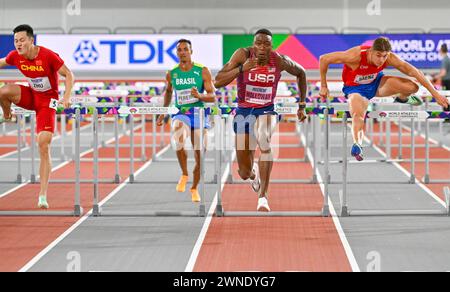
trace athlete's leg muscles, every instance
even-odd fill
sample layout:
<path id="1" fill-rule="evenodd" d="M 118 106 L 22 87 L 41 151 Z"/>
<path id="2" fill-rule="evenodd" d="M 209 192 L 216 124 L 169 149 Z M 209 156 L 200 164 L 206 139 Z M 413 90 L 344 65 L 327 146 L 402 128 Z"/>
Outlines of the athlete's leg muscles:
<path id="1" fill-rule="evenodd" d="M 7 85 L 1 88 L 0 89 L 0 105 L 2 108 L 5 119 L 10 119 L 11 117 L 11 105 L 13 104 L 17 104 L 20 102 L 21 98 L 21 87 L 17 85 Z"/>
<path id="2" fill-rule="evenodd" d="M 419 86 L 413 81 L 409 79 L 400 77 L 388 76 L 383 76 L 378 89 L 376 96 L 380 97 L 384 97 L 397 95 L 400 100 L 406 101 L 409 96 L 415 93 L 419 90 Z"/>
<path id="3" fill-rule="evenodd" d="M 366 98 L 361 95 L 357 93 L 353 93 L 348 96 L 348 101 L 351 117 L 352 115 L 352 131 L 353 139 L 354 143 L 361 145 L 363 140 L 364 132 L 365 117 L 368 109 L 369 102 Z"/>
<path id="4" fill-rule="evenodd" d="M 174 142 L 176 149 L 176 153 L 180 167 L 182 171 L 182 175 L 187 176 L 188 176 L 187 161 L 187 153 L 185 149 L 185 144 L 190 132 L 190 130 L 188 126 L 181 121 L 179 120 L 174 120 L 173 129 L 173 136 Z"/>
<path id="5" fill-rule="evenodd" d="M 40 157 L 40 182 L 41 180 L 40 189 L 40 196 L 46 196 L 48 190 L 49 180 L 52 167 L 51 160 L 50 148 L 52 140 L 53 132 L 43 131 L 38 134 L 38 141 Z"/>
<path id="6" fill-rule="evenodd" d="M 263 115 L 258 118 L 256 125 L 257 129 L 256 131 L 257 135 L 257 139 L 261 154 L 259 161 L 259 168 L 261 183 L 260 193 L 260 197 L 266 197 L 269 188 L 270 176 L 272 171 L 273 165 L 273 156 L 271 148 L 271 140 L 274 129 L 275 129 L 277 116 L 271 115 Z"/>
<path id="7" fill-rule="evenodd" d="M 238 171 L 239 175 L 243 180 L 254 179 L 256 175 L 252 172 L 253 167 L 255 151 L 256 147 L 256 140 L 253 134 L 236 134 L 236 156 L 239 167 Z"/>
<path id="8" fill-rule="evenodd" d="M 200 181 L 201 172 L 200 174 L 201 168 L 201 159 L 200 161 L 202 148 L 200 145 L 200 136 L 202 132 L 203 134 L 203 156 L 206 152 L 207 143 L 206 138 L 207 134 L 207 130 L 205 129 L 202 131 L 198 129 L 191 131 L 191 141 L 194 149 L 195 157 L 195 167 L 193 172 L 194 176 L 193 182 L 192 189 L 197 189 L 197 188 Z"/>

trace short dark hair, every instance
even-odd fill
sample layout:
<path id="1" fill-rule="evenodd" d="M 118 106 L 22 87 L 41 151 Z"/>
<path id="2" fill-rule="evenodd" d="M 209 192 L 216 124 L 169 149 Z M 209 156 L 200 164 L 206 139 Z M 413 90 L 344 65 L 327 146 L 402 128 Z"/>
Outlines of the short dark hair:
<path id="1" fill-rule="evenodd" d="M 443 43 L 445 44 L 442 44 L 441 48 L 440 48 L 443 53 L 448 53 L 448 48 L 447 44 Z"/>
<path id="2" fill-rule="evenodd" d="M 188 43 L 190 46 L 192 50 L 192 42 L 190 40 L 186 39 L 180 39 L 177 43 L 177 45 L 181 43 Z"/>
<path id="3" fill-rule="evenodd" d="M 385 52 L 390 52 L 392 51 L 392 47 L 390 41 L 387 37 L 378 37 L 374 42 L 372 47 L 374 51 Z"/>
<path id="4" fill-rule="evenodd" d="M 24 24 L 17 26 L 13 31 L 14 34 L 25 31 L 26 32 L 28 37 L 34 37 L 34 33 L 33 29 L 30 25 Z"/>
<path id="5" fill-rule="evenodd" d="M 259 34 L 264 34 L 272 37 L 273 36 L 271 31 L 267 29 L 262 28 L 264 29 L 259 29 L 259 30 L 255 32 L 254 36 L 258 35 Z"/>

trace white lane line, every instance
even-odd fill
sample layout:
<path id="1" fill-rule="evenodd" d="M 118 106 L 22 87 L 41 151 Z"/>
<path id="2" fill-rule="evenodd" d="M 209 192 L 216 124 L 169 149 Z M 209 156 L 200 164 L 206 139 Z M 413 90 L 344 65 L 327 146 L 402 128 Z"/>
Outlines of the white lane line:
<path id="1" fill-rule="evenodd" d="M 218 192 L 216 192 L 210 208 L 198 238 L 194 247 L 187 265 L 184 272 L 193 272 L 194 268 L 202 246 L 206 236 L 208 230 L 217 206 L 218 200 Z M 224 173 L 221 179 L 221 188 L 223 192 L 223 190 L 227 180 L 228 175 L 231 170 L 230 168 L 230 164 L 228 164 L 225 169 Z M 233 151 L 232 162 L 235 158 L 235 152 Z"/>
<path id="2" fill-rule="evenodd" d="M 350 245 L 340 222 L 339 218 L 337 214 L 330 196 L 329 197 L 328 203 L 329 205 L 330 211 L 335 227 L 340 239 L 345 251 L 348 260 L 353 272 L 360 272 L 360 269 Z M 325 189 L 324 182 L 320 173 L 319 168 L 317 168 L 316 173 L 317 177 L 323 196 L 325 196 Z M 307 150 L 307 154 L 312 168 L 314 167 L 314 158 L 308 146 Z M 306 144 L 306 140 L 303 133 L 301 138 L 304 146 Z"/>
<path id="3" fill-rule="evenodd" d="M 55 247 L 69 235 L 92 215 L 92 209 L 88 212 L 73 225 L 44 249 L 23 267 L 18 272 L 26 272 L 29 270 L 40 260 Z M 101 206 L 104 204 L 118 193 L 125 187 L 129 184 L 129 178 L 126 180 L 115 189 L 104 199 L 98 204 Z M 137 177 L 152 164 L 153 160 L 150 160 L 139 169 L 136 173 L 136 177 Z M 158 152 L 156 156 L 158 158 L 162 155 L 169 149 L 170 149 L 170 145 L 167 146 Z"/>

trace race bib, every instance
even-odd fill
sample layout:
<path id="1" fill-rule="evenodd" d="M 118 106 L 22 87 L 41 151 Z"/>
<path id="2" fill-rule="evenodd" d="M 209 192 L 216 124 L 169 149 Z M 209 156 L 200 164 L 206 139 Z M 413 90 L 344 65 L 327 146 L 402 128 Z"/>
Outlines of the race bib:
<path id="1" fill-rule="evenodd" d="M 56 110 L 57 110 L 59 102 L 59 101 L 55 99 L 51 99 L 50 101 L 49 108 Z"/>
<path id="2" fill-rule="evenodd" d="M 357 75 L 355 78 L 354 82 L 358 84 L 369 84 L 371 83 L 377 78 L 378 74 L 379 73 L 373 73 L 375 74 L 365 75 Z"/>
<path id="3" fill-rule="evenodd" d="M 39 78 L 28 78 L 28 81 L 32 89 L 38 92 L 45 92 L 51 89 L 51 85 L 48 77 L 41 77 Z"/>
<path id="4" fill-rule="evenodd" d="M 273 91 L 273 87 L 261 87 L 249 85 L 246 86 L 245 97 L 245 101 L 249 103 L 260 105 L 264 105 L 272 102 Z"/>
<path id="5" fill-rule="evenodd" d="M 176 91 L 177 101 L 179 105 L 184 105 L 193 104 L 199 101 L 199 100 L 191 95 L 191 89 L 187 89 L 185 90 L 178 90 Z"/>

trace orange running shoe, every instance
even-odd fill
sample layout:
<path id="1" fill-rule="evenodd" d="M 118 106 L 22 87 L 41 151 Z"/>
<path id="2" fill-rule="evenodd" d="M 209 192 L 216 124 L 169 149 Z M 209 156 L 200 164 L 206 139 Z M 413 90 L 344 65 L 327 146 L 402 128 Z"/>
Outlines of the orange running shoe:
<path id="1" fill-rule="evenodd" d="M 192 202 L 196 203 L 201 202 L 201 198 L 199 193 L 197 189 L 191 189 L 192 201 Z"/>
<path id="2" fill-rule="evenodd" d="M 187 183 L 189 178 L 190 177 L 186 176 L 183 175 L 180 179 L 176 187 L 177 192 L 185 192 Z"/>

